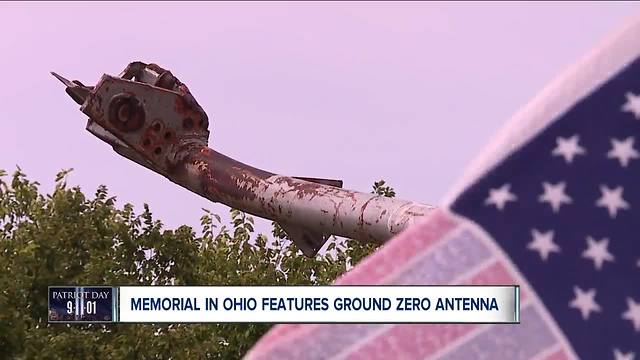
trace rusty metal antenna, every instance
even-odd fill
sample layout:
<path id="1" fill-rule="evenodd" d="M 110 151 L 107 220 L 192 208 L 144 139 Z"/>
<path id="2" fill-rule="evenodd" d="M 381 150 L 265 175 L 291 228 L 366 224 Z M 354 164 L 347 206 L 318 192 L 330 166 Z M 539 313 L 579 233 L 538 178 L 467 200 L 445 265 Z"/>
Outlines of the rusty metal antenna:
<path id="1" fill-rule="evenodd" d="M 208 148 L 209 122 L 207 115 L 186 87 L 170 72 L 154 64 L 133 62 L 118 76 L 103 75 L 95 87 L 88 87 L 76 80 L 70 81 L 55 73 L 51 73 L 66 86 L 66 91 L 81 107 L 81 111 L 89 116 L 87 130 L 113 147 L 117 153 L 212 201 L 221 203 L 259 217 L 278 222 L 293 242 L 308 256 L 315 256 L 331 234 L 361 241 L 381 244 L 433 209 L 428 205 L 366 193 L 342 189 L 342 181 L 336 180 L 283 176 L 249 166 Z"/>

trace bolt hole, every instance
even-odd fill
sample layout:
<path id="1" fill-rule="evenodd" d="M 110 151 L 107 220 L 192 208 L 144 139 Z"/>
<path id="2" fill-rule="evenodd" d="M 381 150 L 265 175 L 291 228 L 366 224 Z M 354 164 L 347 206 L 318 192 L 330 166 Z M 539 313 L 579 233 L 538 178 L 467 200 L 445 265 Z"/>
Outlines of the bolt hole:
<path id="1" fill-rule="evenodd" d="M 118 108 L 118 118 L 122 123 L 126 123 L 129 119 L 131 115 L 131 108 L 129 104 L 124 104 Z"/>
<path id="2" fill-rule="evenodd" d="M 156 147 L 154 150 L 154 152 L 157 156 L 158 155 L 161 153 L 162 149 L 160 147 Z"/>
<path id="3" fill-rule="evenodd" d="M 144 139 L 143 142 L 143 146 L 148 147 L 150 144 L 150 140 L 148 139 Z"/>
<path id="4" fill-rule="evenodd" d="M 157 123 L 153 126 L 153 129 L 157 132 L 159 132 L 161 129 L 161 124 Z"/>
<path id="5" fill-rule="evenodd" d="M 193 128 L 194 122 L 192 118 L 190 117 L 188 117 L 183 120 L 183 126 L 185 129 L 189 129 Z"/>
<path id="6" fill-rule="evenodd" d="M 171 132 L 165 132 L 164 137 L 167 140 L 171 139 L 172 135 Z"/>

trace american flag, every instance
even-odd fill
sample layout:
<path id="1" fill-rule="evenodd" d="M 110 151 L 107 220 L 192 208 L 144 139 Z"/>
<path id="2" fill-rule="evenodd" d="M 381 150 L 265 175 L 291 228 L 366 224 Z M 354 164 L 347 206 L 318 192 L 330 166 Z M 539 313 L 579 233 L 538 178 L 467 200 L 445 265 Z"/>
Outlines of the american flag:
<path id="1" fill-rule="evenodd" d="M 513 119 L 512 124 L 471 170 L 454 196 L 424 221 L 411 227 L 337 281 L 336 285 L 349 284 L 496 284 L 521 284 L 521 323 L 516 325 L 444 325 L 324 324 L 275 326 L 246 356 L 250 359 L 511 359 L 591 359 L 640 360 L 640 22 L 634 22 L 605 42 L 546 89 Z"/>

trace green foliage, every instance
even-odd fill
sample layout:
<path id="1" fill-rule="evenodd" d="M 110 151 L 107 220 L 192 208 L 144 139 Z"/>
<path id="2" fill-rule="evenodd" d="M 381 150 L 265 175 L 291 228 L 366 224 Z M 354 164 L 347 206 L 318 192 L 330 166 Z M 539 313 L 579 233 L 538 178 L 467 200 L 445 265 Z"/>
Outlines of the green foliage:
<path id="1" fill-rule="evenodd" d="M 383 196 L 390 197 L 395 197 L 396 193 L 392 187 L 388 186 L 384 180 L 379 180 L 381 181 L 374 182 L 373 189 L 372 193 Z"/>
<path id="2" fill-rule="evenodd" d="M 254 219 L 238 210 L 231 210 L 229 223 L 223 223 L 219 216 L 205 209 L 201 220 L 201 236 L 188 226 L 181 226 L 173 230 L 166 230 L 160 221 L 154 219 L 146 203 L 140 213 L 135 213 L 133 205 L 116 206 L 116 199 L 101 185 L 91 198 L 83 194 L 79 187 L 68 188 L 66 181 L 70 169 L 57 173 L 55 189 L 52 194 L 41 195 L 38 182 L 29 181 L 19 168 L 10 178 L 0 169 L 0 358 L 30 359 L 35 358 L 73 358 L 174 359 L 193 358 L 232 359 L 239 358 L 270 328 L 270 324 L 230 324 L 182 325 L 153 324 L 137 325 L 64 325 L 47 323 L 47 286 L 52 285 L 146 285 L 154 284 L 201 285 L 225 284 L 230 285 L 329 284 L 353 264 L 372 252 L 375 247 L 346 239 L 340 246 L 340 251 L 333 251 L 339 243 L 335 238 L 328 247 L 329 252 L 314 259 L 302 257 L 278 226 L 274 226 L 272 239 L 254 232 Z M 396 194 L 380 180 L 374 187 L 376 193 L 387 196 Z"/>

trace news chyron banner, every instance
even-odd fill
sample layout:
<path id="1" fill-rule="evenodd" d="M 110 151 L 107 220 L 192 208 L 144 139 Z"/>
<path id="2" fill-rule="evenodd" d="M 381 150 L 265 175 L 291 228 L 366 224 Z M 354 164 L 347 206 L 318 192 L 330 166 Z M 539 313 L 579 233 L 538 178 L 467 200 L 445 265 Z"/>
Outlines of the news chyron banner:
<path id="1" fill-rule="evenodd" d="M 520 294 L 519 285 L 509 286 L 266 286 L 135 286 L 113 287 L 88 286 L 84 287 L 55 286 L 49 287 L 49 322 L 68 323 L 271 323 L 520 323 Z"/>

